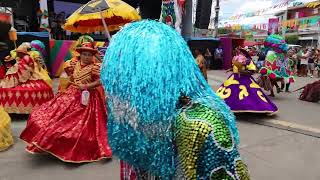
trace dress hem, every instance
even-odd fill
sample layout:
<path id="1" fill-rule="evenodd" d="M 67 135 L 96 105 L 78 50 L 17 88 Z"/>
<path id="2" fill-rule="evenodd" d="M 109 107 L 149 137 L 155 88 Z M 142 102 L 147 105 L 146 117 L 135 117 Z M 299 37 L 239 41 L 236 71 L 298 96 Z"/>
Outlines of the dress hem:
<path id="1" fill-rule="evenodd" d="M 0 148 L 0 152 L 4 152 L 8 150 L 13 147 L 14 144 L 13 144 L 9 145 L 9 146 L 4 148 Z"/>
<path id="2" fill-rule="evenodd" d="M 112 159 L 112 156 L 108 157 L 107 156 L 99 158 L 100 159 L 90 160 L 78 161 L 66 160 L 61 157 L 60 157 L 52 152 L 49 151 L 44 149 L 41 147 L 36 143 L 35 142 L 29 143 L 24 140 L 20 138 L 22 140 L 29 145 L 30 144 L 34 145 L 35 146 L 41 150 L 55 157 L 64 162 L 71 163 L 86 163 L 95 162 L 105 159 Z M 42 153 L 38 153 L 30 151 L 26 149 L 27 152 L 31 154 L 44 154 Z"/>
<path id="3" fill-rule="evenodd" d="M 275 111 L 263 111 L 249 110 L 232 110 L 232 112 L 237 113 L 268 113 L 269 114 L 270 112 L 270 115 L 273 115 L 277 113 L 278 111 L 279 110 Z"/>

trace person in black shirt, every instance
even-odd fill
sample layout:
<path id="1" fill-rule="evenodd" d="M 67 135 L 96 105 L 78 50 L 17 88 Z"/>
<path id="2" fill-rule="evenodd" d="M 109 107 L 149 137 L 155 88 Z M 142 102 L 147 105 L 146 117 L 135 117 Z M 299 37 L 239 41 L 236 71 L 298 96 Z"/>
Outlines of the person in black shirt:
<path id="1" fill-rule="evenodd" d="M 266 56 L 266 54 L 262 51 L 264 50 L 260 50 L 257 55 L 258 56 L 257 67 L 259 70 L 262 66 L 263 67 Z"/>

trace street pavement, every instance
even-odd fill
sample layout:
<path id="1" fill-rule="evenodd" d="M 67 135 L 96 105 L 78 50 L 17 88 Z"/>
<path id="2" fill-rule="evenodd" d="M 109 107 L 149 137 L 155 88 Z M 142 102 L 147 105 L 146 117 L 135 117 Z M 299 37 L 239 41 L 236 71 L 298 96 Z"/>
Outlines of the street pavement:
<path id="1" fill-rule="evenodd" d="M 320 140 L 317 132 L 320 128 L 320 104 L 310 103 L 297 100 L 298 93 L 280 93 L 274 100 L 280 110 L 276 116 L 269 116 L 246 114 L 240 115 L 237 119 L 241 142 L 239 147 L 242 157 L 248 165 L 252 180 L 320 180 L 320 155 L 319 151 L 320 147 Z M 26 123 L 27 116 L 16 116 L 12 116 L 12 127 L 16 144 L 8 150 L 0 153 L 0 180 L 49 180 L 66 179 L 89 180 L 93 179 L 98 180 L 119 180 L 119 161 L 116 159 L 78 165 L 66 163 L 64 163 L 49 155 L 31 155 L 24 151 L 25 144 L 18 137 Z M 228 76 L 222 71 L 209 71 L 209 82 L 215 90 Z M 296 84 L 292 86 L 292 90 L 300 87 L 317 79 L 298 78 Z"/>

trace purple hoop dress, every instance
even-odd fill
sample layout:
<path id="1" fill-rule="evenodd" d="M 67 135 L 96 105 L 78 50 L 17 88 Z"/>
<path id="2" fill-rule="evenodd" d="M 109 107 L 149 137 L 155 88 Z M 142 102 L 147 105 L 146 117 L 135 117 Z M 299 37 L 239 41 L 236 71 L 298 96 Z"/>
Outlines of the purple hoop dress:
<path id="1" fill-rule="evenodd" d="M 217 91 L 217 93 L 221 98 L 225 100 L 226 104 L 230 107 L 233 112 L 243 112 L 264 113 L 270 113 L 272 114 L 278 111 L 277 107 L 262 90 L 260 87 L 251 75 L 242 74 L 234 72 L 220 87 Z M 254 63 L 250 59 L 244 69 L 250 71 L 255 71 L 256 67 Z"/>

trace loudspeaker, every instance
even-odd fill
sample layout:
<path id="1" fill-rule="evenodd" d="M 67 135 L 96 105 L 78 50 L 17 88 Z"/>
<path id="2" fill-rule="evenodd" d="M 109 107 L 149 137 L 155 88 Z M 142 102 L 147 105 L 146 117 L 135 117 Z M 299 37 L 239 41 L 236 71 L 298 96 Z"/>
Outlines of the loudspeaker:
<path id="1" fill-rule="evenodd" d="M 195 27 L 199 29 L 208 29 L 208 28 L 210 21 L 211 12 L 212 4 L 212 0 L 198 0 L 197 4 L 196 13 Z"/>

